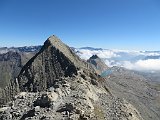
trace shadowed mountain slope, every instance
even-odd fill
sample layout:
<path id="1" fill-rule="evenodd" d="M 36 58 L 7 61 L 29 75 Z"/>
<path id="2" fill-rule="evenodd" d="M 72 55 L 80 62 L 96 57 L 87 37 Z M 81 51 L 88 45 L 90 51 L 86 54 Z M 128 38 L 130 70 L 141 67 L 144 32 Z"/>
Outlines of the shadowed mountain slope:
<path id="1" fill-rule="evenodd" d="M 105 62 L 96 55 L 94 55 L 90 57 L 87 61 L 87 62 L 91 63 L 92 67 L 95 68 L 98 73 L 101 74 L 106 70 L 108 69 L 108 66 L 104 63 Z"/>
<path id="2" fill-rule="evenodd" d="M 32 58 L 28 61 L 26 65 L 22 68 L 21 72 L 18 77 L 19 84 L 22 91 L 34 91 L 34 92 L 38 91 L 42 91 L 54 85 L 54 81 L 57 79 L 59 79 L 62 77 L 70 77 L 74 75 L 77 75 L 77 71 L 79 67 L 80 68 L 88 69 L 89 65 L 86 63 L 80 60 L 80 58 L 72 52 L 72 50 L 58 39 L 57 37 L 53 36 L 51 36 L 51 37 L 47 39 L 40 51 Z"/>
<path id="3" fill-rule="evenodd" d="M 129 103 L 124 99 L 121 99 L 115 96 L 106 85 L 106 80 L 101 77 L 87 62 L 81 60 L 68 46 L 63 43 L 55 36 L 50 36 L 46 41 L 39 52 L 34 56 L 25 64 L 17 78 L 20 91 L 14 98 L 13 101 L 9 102 L 6 106 L 0 109 L 0 119 L 5 120 L 22 120 L 26 119 L 37 120 L 41 119 L 58 120 L 116 120 L 120 119 L 125 120 L 143 120 L 141 116 L 134 106 Z"/>
<path id="4" fill-rule="evenodd" d="M 0 72 L 0 105 L 3 104 L 4 104 L 12 99 L 13 96 L 16 95 L 18 88 L 18 84 L 15 78 L 17 77 L 20 72 L 22 66 L 21 65 L 21 57 L 19 53 L 10 51 L 11 52 L 3 53 L 5 54 L 0 54 L 0 69 L 1 67 Z"/>

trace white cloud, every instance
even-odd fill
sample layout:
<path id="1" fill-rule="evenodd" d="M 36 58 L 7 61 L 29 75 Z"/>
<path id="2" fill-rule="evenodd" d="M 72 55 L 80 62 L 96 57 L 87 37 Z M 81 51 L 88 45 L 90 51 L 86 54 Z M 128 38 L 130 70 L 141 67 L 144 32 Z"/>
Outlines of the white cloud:
<path id="1" fill-rule="evenodd" d="M 111 58 L 110 60 L 106 59 L 105 62 L 105 64 L 109 67 L 117 66 L 122 67 L 122 62 L 113 60 Z"/>
<path id="2" fill-rule="evenodd" d="M 138 70 L 144 70 L 142 71 L 146 70 L 144 71 L 149 70 L 154 70 L 152 71 L 160 70 L 160 59 L 150 59 L 146 60 L 138 60 L 137 62 L 133 63 L 129 62 L 125 62 L 124 67 L 129 69 Z"/>
<path id="3" fill-rule="evenodd" d="M 160 59 L 149 59 L 147 60 L 140 60 L 135 63 L 135 68 L 134 66 L 135 69 L 144 70 L 160 70 Z"/>
<path id="4" fill-rule="evenodd" d="M 86 60 L 90 58 L 91 56 L 96 54 L 97 55 L 101 58 L 107 58 L 118 57 L 118 55 L 114 52 L 110 50 L 92 50 L 80 49 L 82 50 L 77 50 L 81 52 L 77 54 L 81 57 L 81 58 Z"/>
<path id="5" fill-rule="evenodd" d="M 145 57 L 149 55 L 150 56 L 155 56 L 160 55 L 160 52 L 147 52 L 133 51 L 115 50 L 94 50 L 82 49 L 78 49 L 79 53 L 78 54 L 81 58 L 86 60 L 90 58 L 92 55 L 96 54 L 101 58 L 105 59 L 105 63 L 110 67 L 115 66 L 123 67 L 131 70 L 148 71 L 155 71 L 160 70 L 160 59 L 150 59 L 144 60 Z"/>

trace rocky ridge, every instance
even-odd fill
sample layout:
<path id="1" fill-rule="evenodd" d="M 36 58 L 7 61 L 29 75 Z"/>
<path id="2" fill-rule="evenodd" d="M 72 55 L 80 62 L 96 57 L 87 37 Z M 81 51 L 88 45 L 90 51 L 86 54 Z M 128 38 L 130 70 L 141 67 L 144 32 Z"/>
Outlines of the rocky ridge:
<path id="1" fill-rule="evenodd" d="M 18 81 L 16 79 L 18 76 L 24 64 L 26 64 L 28 60 L 32 58 L 36 53 L 37 51 L 41 46 L 34 46 L 32 47 L 28 47 L 8 48 L 6 47 L 0 48 L 0 106 L 7 103 L 8 101 L 12 100 L 15 95 L 16 95 L 19 90 L 19 88 Z"/>
<path id="2" fill-rule="evenodd" d="M 3 53 L 5 54 L 0 54 L 0 69 L 1 67 L 0 72 L 0 107 L 2 104 L 6 104 L 8 101 L 12 100 L 12 96 L 13 98 L 17 93 L 19 91 L 18 82 L 16 79 L 16 78 L 18 75 L 20 71 L 22 66 L 21 65 L 21 57 L 19 53 L 10 51 L 11 52 Z"/>
<path id="3" fill-rule="evenodd" d="M 144 76 L 142 76 L 140 72 L 132 71 L 123 68 L 117 67 L 112 67 L 107 69 L 100 75 L 106 78 L 106 84 L 107 88 L 111 91 L 111 93 L 117 96 L 122 99 L 124 98 L 125 99 L 131 103 L 140 113 L 143 118 L 143 119 L 148 120 L 152 119 L 157 120 L 159 120 L 160 116 L 160 101 L 159 103 L 160 93 L 158 92 L 159 88 L 158 84 L 157 82 L 155 86 L 155 83 L 150 81 L 145 77 L 147 76 L 151 76 L 149 73 Z M 94 55 L 89 60 L 91 59 L 92 61 L 93 62 L 89 61 L 92 65 L 93 67 L 97 69 L 97 61 L 94 61 L 99 57 Z M 150 77 L 153 78 L 155 77 Z"/>
<path id="4" fill-rule="evenodd" d="M 111 68 L 112 72 L 113 71 L 111 75 L 107 78 L 106 84 L 112 93 L 120 98 L 123 98 L 130 102 L 140 113 L 143 118 L 143 119 L 147 120 L 151 120 L 151 119 L 155 120 L 159 120 L 160 116 L 160 100 L 159 102 L 160 97 L 160 93 L 154 87 L 146 78 L 141 75 L 137 74 L 136 72 L 127 70 L 123 68 L 115 67 Z"/>
<path id="5" fill-rule="evenodd" d="M 78 69 L 82 68 L 86 71 L 87 71 L 89 67 L 91 72 L 92 69 L 92 73 L 94 69 L 91 68 L 88 63 L 85 62 L 81 60 L 80 59 L 77 55 L 74 54 L 70 48 L 63 43 L 57 38 L 54 36 L 50 36 L 52 37 L 48 38 L 44 44 L 44 45 L 38 53 L 26 63 L 22 69 L 18 77 L 19 84 L 22 91 L 30 91 L 30 92 L 34 91 L 34 92 L 38 91 L 42 91 L 54 85 L 56 80 L 62 79 L 62 77 L 70 77 L 76 75 L 77 75 L 77 73 Z"/>
<path id="6" fill-rule="evenodd" d="M 68 46 L 63 43 L 55 36 L 51 36 L 44 44 L 40 51 L 25 64 L 17 78 L 20 91 L 14 98 L 12 101 L 7 104 L 7 106 L 0 109 L 0 119 L 5 120 L 25 120 L 29 119 L 34 120 L 93 120 L 116 120 L 120 119 L 125 120 L 142 120 L 141 116 L 134 106 L 129 103 L 125 100 L 117 97 L 110 91 L 106 85 L 106 80 L 101 77 L 89 64 L 82 60 L 76 55 L 72 51 Z"/>

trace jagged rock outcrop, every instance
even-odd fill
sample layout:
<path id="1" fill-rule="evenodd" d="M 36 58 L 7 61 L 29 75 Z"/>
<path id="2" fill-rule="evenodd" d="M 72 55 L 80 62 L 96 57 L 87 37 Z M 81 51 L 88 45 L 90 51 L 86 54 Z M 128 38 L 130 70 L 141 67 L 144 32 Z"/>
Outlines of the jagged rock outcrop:
<path id="1" fill-rule="evenodd" d="M 18 75 L 20 71 L 22 66 L 21 65 L 21 57 L 19 53 L 10 51 L 11 52 L 3 53 L 5 54 L 0 54 L 0 69 L 1 67 L 0 72 L 0 105 L 2 105 L 6 103 L 11 100 L 12 100 L 12 96 L 13 98 L 17 93 L 19 88 L 18 85 L 18 81 L 15 79 Z"/>
<path id="2" fill-rule="evenodd" d="M 22 69 L 17 79 L 18 79 L 19 87 L 21 92 L 17 95 L 15 97 L 13 101 L 9 103 L 7 107 L 0 109 L 0 119 L 5 120 L 18 120 L 16 119 L 22 120 L 26 119 L 37 120 L 49 119 L 50 120 L 111 120 L 116 120 L 120 119 L 125 120 L 142 120 L 142 118 L 137 110 L 129 103 L 126 100 L 118 98 L 112 94 L 105 84 L 105 80 L 87 63 L 81 60 L 78 56 L 74 54 L 70 48 L 63 43 L 55 36 L 50 36 L 44 44 L 44 45 L 41 49 L 35 56 L 30 59 Z"/>
<path id="3" fill-rule="evenodd" d="M 30 91 L 28 92 L 35 91 L 33 92 L 39 91 L 43 91 L 50 87 L 55 85 L 56 80 L 62 79 L 62 77 L 70 77 L 74 75 L 77 75 L 77 70 L 81 67 L 85 69 L 87 69 L 87 63 L 81 61 L 79 57 L 74 54 L 70 48 L 62 43 L 59 39 L 54 36 L 50 36 L 52 37 L 48 38 L 44 45 L 38 53 L 30 60 L 27 63 L 23 68 L 21 71 L 20 75 L 18 77 L 19 84 L 21 92 L 22 91 Z"/>
<path id="4" fill-rule="evenodd" d="M 96 71 L 100 74 L 101 74 L 106 70 L 108 69 L 108 66 L 104 63 L 105 62 L 96 55 L 94 55 L 90 57 L 87 61 L 87 62 L 91 63 L 92 67 L 95 68 Z"/>
<path id="5" fill-rule="evenodd" d="M 9 101 L 13 99 L 13 95 L 14 97 L 17 93 L 18 90 L 19 92 L 18 81 L 16 79 L 20 72 L 24 64 L 26 64 L 38 51 L 41 47 L 42 46 L 32 46 L 30 47 L 21 47 L 13 48 L 15 47 L 10 48 L 4 47 L 5 48 L 0 48 L 0 106 L 7 103 Z"/>

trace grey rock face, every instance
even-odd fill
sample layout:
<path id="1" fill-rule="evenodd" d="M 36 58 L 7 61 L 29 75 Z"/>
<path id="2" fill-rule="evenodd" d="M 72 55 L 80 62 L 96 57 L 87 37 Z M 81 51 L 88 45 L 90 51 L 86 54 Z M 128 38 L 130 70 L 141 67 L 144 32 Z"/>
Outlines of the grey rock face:
<path id="1" fill-rule="evenodd" d="M 0 86 L 1 88 L 5 88 L 8 84 L 8 81 L 13 78 L 16 78 L 18 75 L 22 66 L 21 65 L 21 57 L 19 53 L 15 52 L 6 52 L 8 53 L 0 54 L 0 69 L 1 67 L 0 72 Z"/>
<path id="2" fill-rule="evenodd" d="M 64 55 L 63 51 L 60 51 L 60 49 L 56 47 L 61 47 L 60 45 L 55 46 L 50 42 L 56 42 L 57 38 L 53 37 L 54 38 L 49 38 L 44 44 L 44 45 L 40 51 L 40 52 L 35 55 L 32 59 L 28 61 L 21 71 L 20 75 L 18 77 L 19 84 L 21 91 L 28 91 L 30 92 L 43 91 L 50 87 L 55 85 L 56 80 L 62 79 L 60 78 L 63 77 L 70 77 L 77 74 L 77 69 L 72 61 L 68 57 Z M 67 51 L 71 49 L 66 47 Z M 72 55 L 72 53 L 68 53 L 70 54 Z M 63 44 L 62 48 L 64 46 Z M 70 56 L 73 57 L 75 57 L 74 56 Z M 59 42 L 58 40 L 57 43 Z"/>
<path id="3" fill-rule="evenodd" d="M 0 48 L 0 106 L 11 100 L 12 100 L 13 96 L 17 94 L 17 91 L 19 91 L 18 82 L 16 79 L 18 76 L 24 64 L 26 64 L 36 53 L 41 47 L 42 46 L 31 46 L 33 47 L 28 47 L 10 48 Z"/>
<path id="4" fill-rule="evenodd" d="M 18 81 L 15 79 L 18 75 L 22 66 L 21 65 L 21 57 L 19 53 L 15 52 L 6 52 L 8 53 L 0 54 L 0 107 L 3 103 L 4 104 L 12 99 L 12 97 L 16 95 L 18 91 L 19 87 L 18 86 Z"/>
<path id="5" fill-rule="evenodd" d="M 117 119 L 126 120 L 142 120 L 142 118 L 137 110 L 129 103 L 126 100 L 117 98 L 109 89 L 105 86 L 106 82 L 89 64 L 81 60 L 78 56 L 74 54 L 70 48 L 63 43 L 55 36 L 50 36 L 44 44 L 44 45 L 41 49 L 35 56 L 30 59 L 22 69 L 18 77 L 18 81 L 20 92 L 15 96 L 14 100 L 10 102 L 7 106 L 0 109 L 0 119 L 5 120 L 29 120 L 68 120 L 119 120 Z"/>
<path id="6" fill-rule="evenodd" d="M 35 100 L 37 101 L 34 101 L 34 106 L 36 106 L 34 107 L 39 106 L 43 108 L 48 107 L 48 109 L 51 105 L 51 101 L 47 94 L 41 94 L 43 95 Z"/>
<path id="7" fill-rule="evenodd" d="M 141 75 L 143 73 L 131 71 L 123 68 L 116 67 L 113 67 L 108 69 L 112 72 L 110 73 L 112 74 L 106 75 L 106 79 L 107 79 L 105 84 L 110 92 L 115 95 L 122 99 L 124 99 L 123 98 L 131 103 L 140 112 L 142 117 L 146 120 L 152 120 L 150 119 L 159 120 L 160 116 L 160 103 L 159 99 L 160 97 L 160 93 L 158 92 L 159 88 L 159 86 L 158 81 L 156 84 L 146 79 Z M 94 61 L 99 57 L 94 55 L 88 60 L 97 70 L 97 66 L 99 62 L 100 61 Z M 152 76 L 148 74 L 143 75 L 147 78 L 148 76 Z M 101 74 L 102 76 L 104 75 L 102 74 Z M 153 75 L 152 78 L 154 78 Z M 102 62 L 101 60 L 100 63 Z"/>
<path id="8" fill-rule="evenodd" d="M 3 120 L 11 120 L 9 119 L 16 120 L 30 119 L 33 120 L 45 119 L 54 120 L 60 120 L 64 119 L 65 120 L 69 119 L 76 120 L 82 119 L 91 120 L 112 120 L 116 119 L 116 120 L 120 119 L 125 120 L 125 119 L 142 120 L 137 110 L 130 104 L 124 100 L 122 99 L 117 98 L 108 94 L 104 88 L 99 86 L 96 87 L 90 84 L 90 82 L 83 79 L 78 75 L 76 79 L 74 78 L 70 79 L 72 78 L 65 79 L 62 81 L 67 81 L 60 84 L 59 88 L 52 88 L 47 92 L 37 92 L 33 93 L 23 92 L 17 95 L 15 100 L 4 110 L 4 108 L 0 110 L 1 111 L 0 118 Z"/>
<path id="9" fill-rule="evenodd" d="M 116 68 L 112 68 L 112 73 L 107 79 L 106 84 L 112 93 L 117 96 L 121 98 L 123 98 L 130 102 L 136 109 L 140 112 L 143 119 L 148 120 L 154 119 L 155 120 L 159 120 L 160 116 L 160 104 L 159 97 L 160 99 L 160 94 L 157 90 L 152 83 L 151 83 L 141 75 L 136 74 L 135 72 L 131 71 L 122 68 L 114 67 Z"/>
<path id="10" fill-rule="evenodd" d="M 91 63 L 92 67 L 95 68 L 96 71 L 100 74 L 104 72 L 104 71 L 108 69 L 108 66 L 104 63 L 105 62 L 96 55 L 94 55 L 90 57 L 87 61 L 87 62 Z"/>

